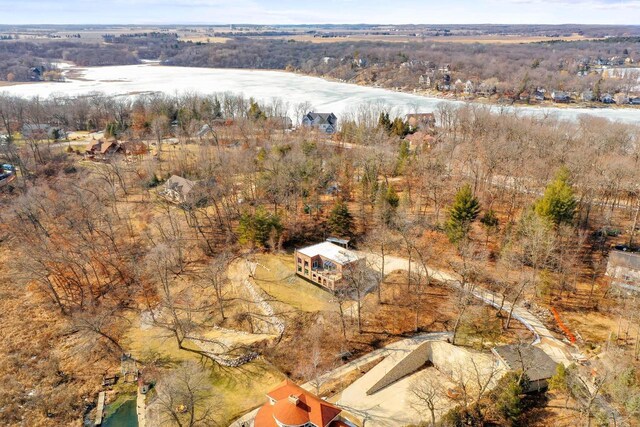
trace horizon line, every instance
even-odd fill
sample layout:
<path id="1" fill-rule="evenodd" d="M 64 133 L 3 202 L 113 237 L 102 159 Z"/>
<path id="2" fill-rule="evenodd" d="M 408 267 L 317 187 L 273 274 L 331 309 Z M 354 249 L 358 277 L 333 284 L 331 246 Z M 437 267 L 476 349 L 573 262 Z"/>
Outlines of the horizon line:
<path id="1" fill-rule="evenodd" d="M 295 24 L 275 23 L 268 24 L 264 23 L 205 23 L 203 22 L 173 23 L 90 23 L 35 23 L 13 24 L 0 23 L 0 27 L 17 27 L 40 26 L 60 27 L 73 26 L 95 26 L 99 27 L 116 26 L 225 26 L 237 25 L 239 26 L 284 27 L 326 26 L 346 27 L 347 26 L 393 26 L 397 27 L 408 26 L 445 26 L 449 25 L 460 26 L 489 26 L 493 25 L 516 26 L 530 26 L 534 25 L 541 26 L 594 26 L 601 27 L 605 26 L 620 27 L 640 27 L 640 24 L 585 23 L 574 23 L 570 22 L 555 24 L 531 22 L 532 23 L 515 23 L 493 22 L 471 23 L 405 23 L 401 24 L 385 23 L 302 23 Z"/>

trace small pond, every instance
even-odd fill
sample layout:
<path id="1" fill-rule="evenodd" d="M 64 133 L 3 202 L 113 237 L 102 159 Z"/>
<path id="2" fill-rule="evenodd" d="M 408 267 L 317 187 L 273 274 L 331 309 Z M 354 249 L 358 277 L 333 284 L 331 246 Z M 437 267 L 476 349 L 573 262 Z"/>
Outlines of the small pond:
<path id="1" fill-rule="evenodd" d="M 115 410 L 110 416 L 106 417 L 102 425 L 104 427 L 138 427 L 137 413 L 136 408 L 136 399 L 134 398 L 126 401 Z"/>

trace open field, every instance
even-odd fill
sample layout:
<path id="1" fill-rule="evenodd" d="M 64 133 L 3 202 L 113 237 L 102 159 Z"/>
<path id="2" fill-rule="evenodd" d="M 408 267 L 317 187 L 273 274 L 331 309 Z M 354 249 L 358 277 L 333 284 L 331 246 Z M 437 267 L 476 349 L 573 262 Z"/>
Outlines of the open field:
<path id="1" fill-rule="evenodd" d="M 486 44 L 520 44 L 544 42 L 559 41 L 573 41 L 600 40 L 598 39 L 585 37 L 574 33 L 573 35 L 564 37 L 556 37 L 517 35 L 508 35 L 503 36 L 497 35 L 461 36 L 434 37 L 430 36 L 426 37 L 408 36 L 370 35 L 353 35 L 333 37 L 315 37 L 311 35 L 280 36 L 272 37 L 257 37 L 266 39 L 270 38 L 288 40 L 293 40 L 301 42 L 322 43 L 361 42 L 380 42 L 411 43 L 430 42 L 471 44 L 475 43 Z"/>
<path id="2" fill-rule="evenodd" d="M 211 36 L 201 35 L 184 35 L 179 37 L 179 40 L 183 42 L 202 43 L 211 44 L 222 43 L 226 43 L 230 38 L 222 37 Z"/>

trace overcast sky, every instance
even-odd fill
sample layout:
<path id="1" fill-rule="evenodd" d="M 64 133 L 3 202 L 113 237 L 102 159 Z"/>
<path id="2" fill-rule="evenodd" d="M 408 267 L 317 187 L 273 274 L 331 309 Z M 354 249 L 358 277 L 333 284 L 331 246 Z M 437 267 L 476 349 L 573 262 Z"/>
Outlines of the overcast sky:
<path id="1" fill-rule="evenodd" d="M 0 0 L 0 24 L 216 24 L 239 23 L 270 24 L 341 23 L 437 24 L 466 23 L 531 23 L 640 24 L 640 0 L 294 0 L 75 0 Z"/>

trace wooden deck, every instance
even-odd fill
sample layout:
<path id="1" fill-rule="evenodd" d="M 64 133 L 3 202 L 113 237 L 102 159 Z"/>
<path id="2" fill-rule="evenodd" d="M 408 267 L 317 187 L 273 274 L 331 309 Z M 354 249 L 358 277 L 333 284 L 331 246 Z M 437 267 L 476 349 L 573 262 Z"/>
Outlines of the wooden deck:
<path id="1" fill-rule="evenodd" d="M 105 400 L 105 392 L 103 391 L 99 393 L 97 406 L 96 417 L 94 425 L 99 427 L 102 423 L 104 410 Z"/>

